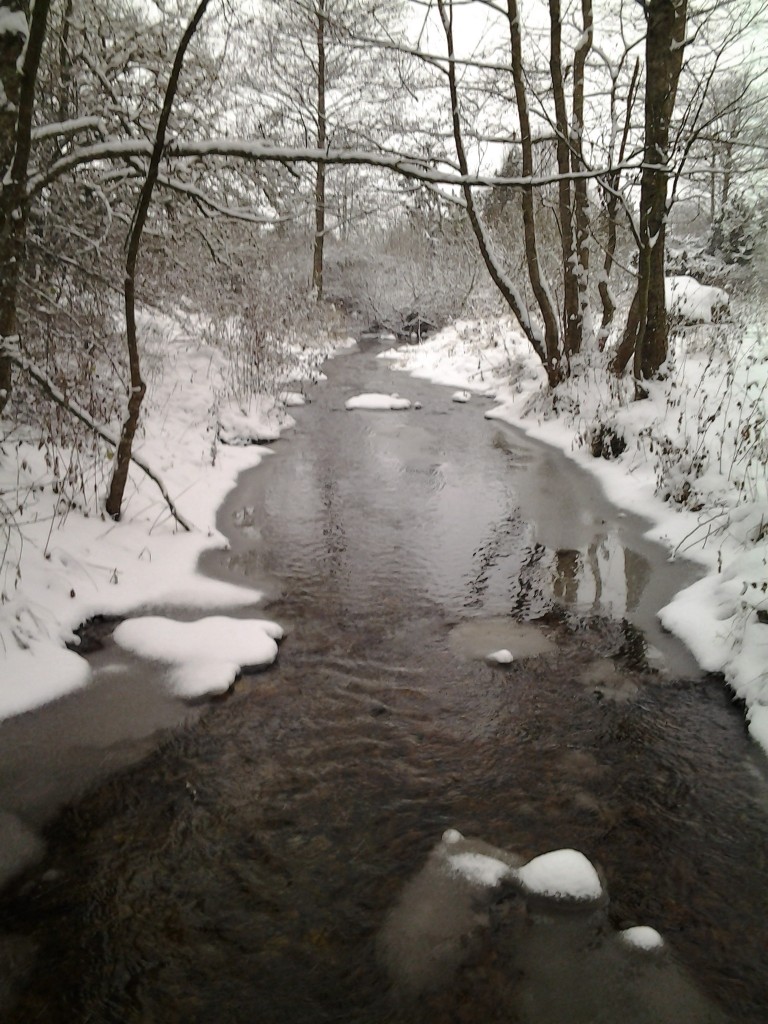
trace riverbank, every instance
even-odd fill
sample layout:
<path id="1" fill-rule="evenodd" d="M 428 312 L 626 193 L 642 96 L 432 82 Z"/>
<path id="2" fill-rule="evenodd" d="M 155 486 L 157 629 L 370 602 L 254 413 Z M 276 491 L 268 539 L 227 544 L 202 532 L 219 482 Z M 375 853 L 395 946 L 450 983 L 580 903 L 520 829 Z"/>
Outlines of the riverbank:
<path id="1" fill-rule="evenodd" d="M 542 371 L 523 336 L 505 319 L 460 323 L 423 343 L 384 353 L 393 367 L 457 388 L 494 397 L 496 406 L 483 411 L 564 452 L 599 480 L 609 501 L 652 522 L 648 537 L 665 545 L 672 559 L 684 556 L 702 566 L 702 579 L 680 592 L 661 612 L 661 622 L 690 648 L 703 670 L 722 673 L 737 696 L 745 701 L 751 735 L 768 751 L 768 571 L 768 509 L 760 427 L 765 418 L 766 344 L 757 332 L 734 353 L 715 348 L 704 328 L 677 346 L 677 367 L 666 382 L 652 387 L 650 401 L 631 403 L 627 385 L 608 380 L 598 355 L 578 365 L 572 378 L 553 395 L 546 390 Z M 91 674 L 86 661 L 76 653 L 78 625 L 96 616 L 178 607 L 220 611 L 254 604 L 261 596 L 251 588 L 205 578 L 196 569 L 202 552 L 227 545 L 215 526 L 216 512 L 240 473 L 269 457 L 270 448 L 249 442 L 275 440 L 293 423 L 287 408 L 303 399 L 291 391 L 238 404 L 226 391 L 231 372 L 222 353 L 186 334 L 173 322 L 154 319 L 147 335 L 148 395 L 145 404 L 145 442 L 141 449 L 196 530 L 188 534 L 178 529 L 151 480 L 132 472 L 124 520 L 118 525 L 69 500 L 58 485 L 60 472 L 31 434 L 9 433 L 4 437 L 0 485 L 8 526 L 2 570 L 0 719 L 22 713 L 87 684 Z M 294 347 L 291 379 L 313 378 L 335 345 L 328 339 Z M 90 476 L 95 495 L 106 481 L 94 469 Z"/>
<path id="2" fill-rule="evenodd" d="M 658 954 L 684 966 L 698 988 L 744 1024 L 762 1024 L 766 1000 L 764 870 L 754 852 L 768 845 L 764 763 L 718 681 L 648 669 L 641 637 L 623 623 L 669 568 L 665 603 L 680 584 L 682 566 L 659 564 L 660 549 L 639 539 L 632 515 L 617 517 L 586 474 L 556 451 L 483 416 L 489 401 L 452 402 L 452 389 L 397 374 L 363 346 L 334 360 L 275 456 L 240 477 L 216 518 L 231 547 L 215 556 L 214 575 L 265 589 L 263 610 L 287 629 L 280 656 L 268 672 L 243 676 L 229 696 L 170 734 L 153 734 L 131 763 L 89 781 L 45 828 L 45 860 L 5 891 L 1 911 L 12 965 L 30 947 L 30 972 L 6 972 L 17 984 L 16 1018 L 66 1023 L 110 1012 L 118 1018 L 252 1020 L 254 1004 L 267 1019 L 305 1024 L 338 1017 L 392 1024 L 402 976 L 377 940 L 404 899 L 424 922 L 405 880 L 417 877 L 445 830 L 455 829 L 529 861 L 553 850 L 577 850 L 594 865 L 610 895 L 606 918 L 559 956 L 539 956 L 533 932 L 521 947 L 513 923 L 524 904 L 493 887 L 493 927 L 481 929 L 468 961 L 404 1021 L 427 1021 L 457 1014 L 490 1022 L 515 1016 L 521 995 L 516 957 L 530 955 L 545 971 L 533 994 L 566 993 L 572 998 L 551 1019 L 573 1021 L 578 978 L 595 976 L 598 1006 L 610 991 L 599 951 L 618 952 L 612 931 L 650 925 L 665 942 L 647 963 L 659 991 Z M 33 776 L 45 791 L 64 774 L 61 757 L 30 760 L 26 740 L 42 733 L 70 742 L 74 706 L 91 725 L 93 703 L 115 689 L 113 636 L 105 636 L 95 686 L 3 724 L 4 752 L 25 752 L 27 766 L 0 764 L 0 804 L 25 823 L 42 819 L 19 799 L 20 781 Z M 141 708 L 147 689 L 163 686 L 158 666 L 143 664 L 123 688 L 125 706 Z M 350 397 L 396 390 L 412 403 L 406 411 L 347 410 Z M 662 1017 L 711 1024 L 713 1016 L 665 999 Z M 529 511 L 537 491 L 557 511 L 552 536 Z M 574 938 L 572 910 L 544 928 L 550 954 L 557 935 Z M 620 1019 L 648 1024 L 648 1000 L 637 995 Z M 452 938 L 450 917 L 442 916 L 424 954 Z M 456 888 L 440 888 L 440 906 L 455 909 Z M 93 752 L 99 762 L 120 752 L 114 742 Z M 393 923 L 396 943 L 410 934 L 402 916 Z M 514 653 L 511 663 L 486 660 L 503 647 Z M 418 946 L 405 946 L 408 963 L 418 966 Z M 296 977 L 307 979 L 298 1000 Z"/>
<path id="3" fill-rule="evenodd" d="M 114 523 L 98 511 L 111 464 L 103 455 L 80 471 L 90 490 L 73 494 L 67 487 L 67 466 L 82 455 L 69 451 L 52 452 L 39 444 L 39 431 L 3 425 L 0 488 L 5 523 L 4 550 L 0 568 L 0 720 L 20 714 L 87 685 L 92 674 L 87 661 L 76 652 L 78 626 L 97 616 L 123 616 L 145 610 L 180 608 L 219 611 L 257 604 L 260 594 L 251 588 L 205 578 L 197 569 L 201 553 L 228 543 L 215 527 L 216 513 L 240 474 L 271 455 L 267 442 L 275 441 L 294 424 L 287 408 L 304 400 L 298 392 L 280 392 L 279 387 L 300 387 L 300 380 L 317 377 L 320 363 L 335 349 L 330 339 L 308 341 L 286 353 L 291 374 L 273 387 L 274 393 L 236 402 L 231 385 L 232 370 L 223 353 L 185 332 L 178 322 L 154 316 L 144 327 L 144 364 L 148 387 L 143 409 L 143 438 L 136 447 L 165 484 L 182 515 L 195 526 L 191 533 L 179 529 L 153 482 L 132 465 L 121 522 Z"/>
<path id="4" fill-rule="evenodd" d="M 646 536 L 666 546 L 671 560 L 682 556 L 701 565 L 703 578 L 680 592 L 660 613 L 661 623 L 687 645 L 704 671 L 722 673 L 736 696 L 744 701 L 750 734 L 768 753 L 768 485 L 765 470 L 766 383 L 768 379 L 768 342 L 756 328 L 750 336 L 732 337 L 730 345 L 717 347 L 710 325 L 679 336 L 667 381 L 651 385 L 649 401 L 632 402 L 629 382 L 610 379 L 602 353 L 579 361 L 571 378 L 554 393 L 547 391 L 544 373 L 524 336 L 507 319 L 484 322 L 462 322 L 421 344 L 383 353 L 395 368 L 441 383 L 494 398 L 497 404 L 483 414 L 513 425 L 563 452 L 595 477 L 611 503 L 645 517 L 653 525 Z"/>

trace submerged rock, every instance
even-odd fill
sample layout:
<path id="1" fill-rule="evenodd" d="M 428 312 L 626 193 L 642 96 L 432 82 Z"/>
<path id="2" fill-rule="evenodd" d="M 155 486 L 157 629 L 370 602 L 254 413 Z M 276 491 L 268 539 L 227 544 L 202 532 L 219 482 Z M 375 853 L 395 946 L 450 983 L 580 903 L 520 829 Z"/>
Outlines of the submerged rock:
<path id="1" fill-rule="evenodd" d="M 395 1001 L 409 1004 L 420 1022 L 441 1019 L 543 1024 L 725 1024 L 725 1016 L 698 991 L 691 978 L 675 963 L 658 931 L 643 925 L 615 932 L 606 915 L 607 894 L 596 867 L 579 851 L 564 849 L 543 854 L 524 864 L 519 856 L 449 829 L 431 852 L 422 870 L 404 886 L 399 899 L 388 915 L 376 942 L 380 962 L 390 979 Z"/>

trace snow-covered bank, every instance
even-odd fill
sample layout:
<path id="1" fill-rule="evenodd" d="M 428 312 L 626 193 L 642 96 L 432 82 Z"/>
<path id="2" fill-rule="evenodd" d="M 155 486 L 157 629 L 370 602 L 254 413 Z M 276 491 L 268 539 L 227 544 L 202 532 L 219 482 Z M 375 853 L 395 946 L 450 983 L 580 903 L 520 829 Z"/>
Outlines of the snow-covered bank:
<path id="1" fill-rule="evenodd" d="M 106 519 L 97 511 L 108 479 L 97 466 L 85 473 L 92 491 L 74 504 L 62 483 L 62 468 L 74 454 L 59 450 L 57 467 L 38 444 L 37 432 L 3 425 L 0 447 L 0 498 L 5 526 L 0 564 L 0 719 L 27 711 L 88 683 L 91 674 L 86 660 L 63 646 L 77 641 L 72 631 L 95 615 L 122 616 L 144 609 L 229 609 L 256 604 L 261 595 L 252 589 L 207 579 L 197 572 L 198 557 L 208 548 L 226 546 L 226 540 L 215 528 L 216 512 L 239 475 L 272 453 L 260 443 L 277 439 L 293 422 L 285 407 L 300 404 L 296 392 L 256 396 L 243 405 L 233 400 L 226 383 L 228 370 L 223 353 L 182 332 L 176 322 L 154 318 L 144 327 L 144 370 L 148 383 L 138 450 L 164 482 L 183 516 L 197 528 L 189 534 L 177 528 L 153 482 L 132 466 L 121 523 Z M 315 375 L 320 361 L 330 353 L 332 345 L 315 343 L 292 353 L 293 379 Z"/>
<path id="2" fill-rule="evenodd" d="M 606 372 L 605 357 L 598 353 L 575 364 L 572 378 L 553 393 L 547 390 L 544 372 L 526 340 L 508 319 L 486 322 L 461 322 L 419 345 L 382 353 L 397 368 L 451 387 L 465 388 L 494 398 L 498 404 L 484 414 L 513 425 L 560 450 L 598 478 L 609 500 L 650 520 L 648 537 L 665 545 L 672 559 L 682 554 L 702 565 L 702 580 L 682 591 L 659 613 L 663 625 L 686 643 L 704 670 L 723 673 L 735 694 L 746 702 L 750 733 L 768 751 L 768 494 L 766 436 L 768 373 L 768 340 L 758 329 L 719 345 L 711 325 L 678 334 L 668 380 L 652 386 L 649 401 L 631 402 L 630 382 L 618 382 Z"/>

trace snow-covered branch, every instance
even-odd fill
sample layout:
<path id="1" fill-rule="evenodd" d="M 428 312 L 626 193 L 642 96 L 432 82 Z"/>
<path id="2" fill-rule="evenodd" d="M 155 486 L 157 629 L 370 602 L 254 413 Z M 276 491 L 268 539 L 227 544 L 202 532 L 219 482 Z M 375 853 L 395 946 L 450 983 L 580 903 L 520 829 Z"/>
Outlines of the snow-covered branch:
<path id="1" fill-rule="evenodd" d="M 220 157 L 250 161 L 287 164 L 296 163 L 366 166 L 392 172 L 411 179 L 435 185 L 493 187 L 538 188 L 558 183 L 561 179 L 597 179 L 614 170 L 639 170 L 643 165 L 635 160 L 611 167 L 588 169 L 563 175 L 554 173 L 508 176 L 479 173 L 454 173 L 429 164 L 419 155 L 406 156 L 355 149 L 320 149 L 309 147 L 276 146 L 266 142 L 220 138 L 200 141 L 177 141 L 169 144 L 164 151 L 164 159 L 200 159 L 208 157 Z M 28 195 L 33 195 L 59 177 L 79 166 L 114 160 L 128 160 L 133 157 L 150 157 L 152 146 L 148 140 L 114 140 L 76 148 L 43 171 L 31 176 L 28 183 Z"/>

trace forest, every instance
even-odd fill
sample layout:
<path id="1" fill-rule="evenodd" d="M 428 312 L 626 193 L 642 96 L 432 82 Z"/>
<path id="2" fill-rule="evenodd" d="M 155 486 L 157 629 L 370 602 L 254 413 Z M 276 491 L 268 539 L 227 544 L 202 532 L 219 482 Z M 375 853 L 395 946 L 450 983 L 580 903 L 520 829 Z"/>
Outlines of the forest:
<path id="1" fill-rule="evenodd" d="M 768 10 L 753 0 L 0 0 L 0 1018 L 21 1021 L 226 1021 L 589 1024 L 764 1024 L 768 1002 L 764 851 L 768 846 L 768 190 Z"/>
<path id="2" fill-rule="evenodd" d="M 544 374 L 541 394 L 551 414 L 569 413 L 595 454 L 615 457 L 627 444 L 611 418 L 622 405 L 646 399 L 655 383 L 665 382 L 672 417 L 681 332 L 697 331 L 696 352 L 716 361 L 725 385 L 690 437 L 652 436 L 661 493 L 694 512 L 708 506 L 700 485 L 711 450 L 728 451 L 735 504 L 757 498 L 766 469 L 764 343 L 746 349 L 744 336 L 763 338 L 766 252 L 764 11 L 750 0 L 714 4 L 672 0 L 497 2 L 305 0 L 189 4 L 124 0 L 6 0 L 0 8 L 0 420 L 3 603 L 19 585 L 29 495 L 52 494 L 55 523 L 73 514 L 121 519 L 129 476 L 149 478 L 178 527 L 190 528 L 161 472 L 144 455 L 153 438 L 142 409 L 148 379 L 161 373 L 163 349 L 151 343 L 152 323 L 162 316 L 218 353 L 224 367 L 209 414 L 278 391 L 309 339 L 335 339 L 374 325 L 401 337 L 473 318 L 484 324 L 508 316 Z M 596 380 L 606 398 L 595 411 L 581 397 Z"/>

